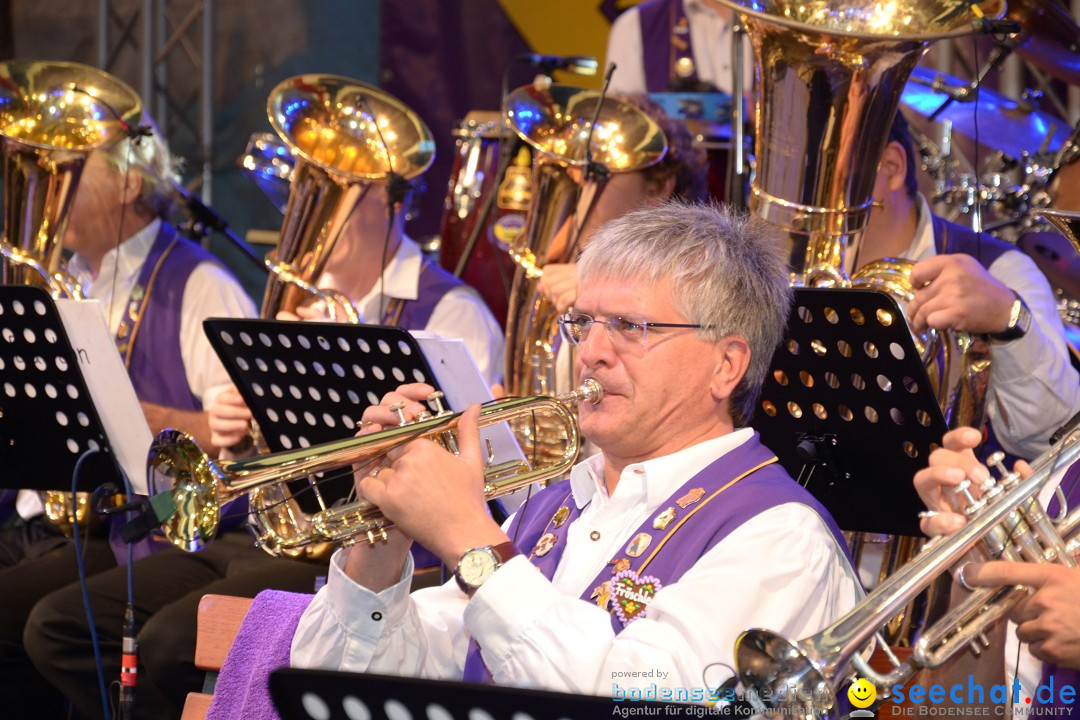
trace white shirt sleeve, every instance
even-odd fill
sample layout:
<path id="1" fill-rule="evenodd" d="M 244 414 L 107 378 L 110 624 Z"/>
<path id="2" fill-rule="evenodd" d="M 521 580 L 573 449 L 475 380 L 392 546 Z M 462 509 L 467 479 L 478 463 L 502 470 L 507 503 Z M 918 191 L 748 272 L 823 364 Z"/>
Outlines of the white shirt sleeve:
<path id="1" fill-rule="evenodd" d="M 234 276 L 215 262 L 203 262 L 196 266 L 185 286 L 181 312 L 180 339 L 182 357 L 188 384 L 193 394 L 200 398 L 204 408 L 209 407 L 218 392 L 228 387 L 232 383 L 203 330 L 203 320 L 214 317 L 249 318 L 257 316 L 254 304 Z"/>
<path id="2" fill-rule="evenodd" d="M 1024 458 L 1033 458 L 1049 448 L 1048 437 L 1080 408 L 1080 377 L 1071 364 L 1063 324 L 1057 309 L 1055 298 L 1047 280 L 1028 256 L 1018 251 L 1009 251 L 1002 254 L 989 268 L 990 274 L 1022 297 L 1032 313 L 1032 324 L 1025 336 L 1014 341 L 992 344 L 988 414 L 1000 443 L 1008 451 Z"/>
<path id="3" fill-rule="evenodd" d="M 459 286 L 452 289 L 440 299 L 424 329 L 448 338 L 461 338 L 476 362 L 481 373 L 489 385 L 502 380 L 505 336 L 501 327 L 476 291 L 467 286 Z"/>
<path id="4" fill-rule="evenodd" d="M 790 504 L 772 508 L 746 523 L 711 550 L 677 582 L 662 588 L 649 606 L 647 618 L 637 620 L 616 636 L 609 613 L 589 602 L 555 588 L 524 556 L 507 562 L 468 602 L 454 583 L 407 595 L 407 575 L 394 587 L 376 595 L 354 585 L 341 570 L 336 556 L 329 580 L 301 620 L 292 648 L 293 666 L 358 671 L 376 671 L 460 680 L 469 636 L 475 637 L 496 683 L 608 696 L 615 690 L 632 687 L 713 688 L 732 674 L 735 639 L 746 629 L 763 626 L 796 640 L 818 631 L 854 605 L 861 593 L 851 568 L 821 519 L 805 505 Z M 624 675 L 652 670 L 651 678 Z"/>
<path id="5" fill-rule="evenodd" d="M 647 90 L 644 65 L 639 12 L 637 8 L 630 8 L 618 16 L 612 24 L 608 37 L 605 66 L 613 62 L 617 65 L 609 87 L 610 92 L 631 93 L 645 93 Z"/>

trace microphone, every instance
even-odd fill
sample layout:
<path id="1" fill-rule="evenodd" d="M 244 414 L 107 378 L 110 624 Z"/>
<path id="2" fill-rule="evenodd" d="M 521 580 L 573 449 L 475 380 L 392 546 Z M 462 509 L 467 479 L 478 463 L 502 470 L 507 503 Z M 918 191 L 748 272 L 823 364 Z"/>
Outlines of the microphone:
<path id="1" fill-rule="evenodd" d="M 147 502 L 141 502 L 136 516 L 121 527 L 120 532 L 121 537 L 125 542 L 130 544 L 138 542 L 144 538 L 150 533 L 163 525 L 176 513 L 177 505 L 175 497 L 170 492 L 161 492 L 154 496 Z"/>
<path id="2" fill-rule="evenodd" d="M 598 60 L 592 56 L 543 54 L 535 53 L 525 53 L 514 59 L 516 63 L 539 68 L 545 73 L 549 73 L 555 70 L 564 70 L 578 75 L 595 76 L 598 72 Z"/>

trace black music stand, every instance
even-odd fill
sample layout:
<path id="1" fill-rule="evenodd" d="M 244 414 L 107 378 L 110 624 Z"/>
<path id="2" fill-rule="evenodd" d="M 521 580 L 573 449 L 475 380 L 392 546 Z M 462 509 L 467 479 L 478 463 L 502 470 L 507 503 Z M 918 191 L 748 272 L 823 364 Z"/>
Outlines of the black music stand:
<path id="1" fill-rule="evenodd" d="M 874 290 L 798 288 L 785 339 L 774 355 L 752 423 L 791 475 L 799 480 L 830 512 L 843 530 L 919 536 L 917 513 L 923 508 L 911 482 L 916 471 L 926 466 L 930 453 L 948 429 L 902 313 L 894 298 Z"/>
<path id="2" fill-rule="evenodd" d="M 383 395 L 405 382 L 424 382 L 438 388 L 438 383 L 415 338 L 403 329 L 388 326 L 240 319 L 207 319 L 203 325 L 208 338 L 257 421 L 269 450 L 278 451 L 309 446 L 353 436 L 366 406 L 378 404 Z M 352 489 L 351 477 L 320 484 L 320 492 L 334 499 L 346 496 Z M 289 483 L 302 510 L 311 513 L 320 509 L 312 493 L 300 490 L 306 481 Z"/>
<path id="3" fill-rule="evenodd" d="M 612 716 L 617 708 L 625 707 L 632 713 L 656 716 L 700 717 L 724 714 L 718 709 L 652 701 L 617 701 L 607 698 L 494 686 L 358 673 L 289 669 L 280 669 L 270 675 L 270 692 L 282 720 L 352 720 L 356 718 L 375 720 L 399 720 L 403 718 L 449 720 L 590 720 Z M 682 714 L 689 708 L 700 712 Z"/>
<path id="4" fill-rule="evenodd" d="M 53 299 L 42 289 L 25 286 L 0 286 L 0 469 L 0 487 L 70 491 L 73 472 L 81 455 L 88 450 L 101 451 L 87 456 L 77 488 L 89 491 L 100 484 L 120 481 L 120 474 L 107 437 L 80 368 L 80 358 L 70 342 Z"/>

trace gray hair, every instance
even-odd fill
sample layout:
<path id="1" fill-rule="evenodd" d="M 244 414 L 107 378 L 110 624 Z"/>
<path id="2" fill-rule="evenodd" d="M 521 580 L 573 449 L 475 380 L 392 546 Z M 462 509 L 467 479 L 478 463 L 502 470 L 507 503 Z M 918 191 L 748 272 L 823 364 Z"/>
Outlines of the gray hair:
<path id="1" fill-rule="evenodd" d="M 118 142 L 96 150 L 113 167 L 121 172 L 129 169 L 139 172 L 143 179 L 143 186 L 137 204 L 141 212 L 165 219 L 169 216 L 178 197 L 176 187 L 180 179 L 176 161 L 155 130 L 153 134 L 132 139 L 125 137 Z"/>
<path id="2" fill-rule="evenodd" d="M 747 340 L 751 353 L 749 367 L 733 392 L 730 402 L 732 419 L 737 428 L 749 423 L 775 348 L 784 335 L 793 295 L 783 249 L 785 240 L 773 226 L 716 204 L 688 204 L 671 200 L 660 205 L 633 211 L 598 228 L 578 261 L 577 276 L 580 284 L 601 278 L 633 279 L 653 283 L 668 279 L 675 308 L 692 323 L 711 327 L 698 330 L 699 337 L 710 342 L 734 334 Z"/>

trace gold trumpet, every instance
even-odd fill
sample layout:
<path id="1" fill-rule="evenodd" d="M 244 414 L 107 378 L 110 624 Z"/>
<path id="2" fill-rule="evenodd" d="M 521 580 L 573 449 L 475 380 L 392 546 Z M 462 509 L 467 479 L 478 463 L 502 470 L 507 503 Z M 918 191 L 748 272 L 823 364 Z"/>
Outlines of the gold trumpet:
<path id="1" fill-rule="evenodd" d="M 447 412 L 368 435 L 242 460 L 217 462 L 208 456 L 188 434 L 171 428 L 158 434 L 148 456 L 148 474 L 152 493 L 170 493 L 177 508 L 163 527 L 166 537 L 182 550 L 197 551 L 208 545 L 217 531 L 224 503 L 256 490 L 282 488 L 285 482 L 317 474 L 375 462 L 393 448 L 421 437 L 439 441 L 452 450 L 459 415 Z M 500 400 L 481 409 L 480 427 L 527 417 L 533 413 L 556 417 L 564 425 L 566 441 L 561 458 L 533 467 L 521 460 L 490 466 L 485 471 L 484 497 L 495 499 L 532 484 L 560 476 L 575 463 L 581 444 L 575 418 L 566 405 L 573 402 L 600 402 L 604 391 L 596 379 L 588 379 L 575 391 L 554 397 L 531 397 Z M 343 504 L 282 525 L 273 492 L 252 493 L 252 503 L 261 503 L 250 509 L 260 547 L 273 555 L 323 542 L 351 543 L 366 537 L 370 542 L 381 537 L 392 524 L 376 507 L 364 501 Z"/>
<path id="2" fill-rule="evenodd" d="M 1061 493 L 1062 514 L 1051 521 L 1036 497 L 1051 477 L 1080 459 L 1080 430 L 1073 430 L 1034 462 L 1031 475 L 1025 480 L 1016 473 L 1007 473 L 1001 463 L 1003 453 L 989 459 L 1002 471 L 1002 478 L 983 483 L 981 498 L 974 498 L 967 480 L 955 490 L 968 503 L 964 510 L 970 521 L 956 533 L 925 546 L 915 558 L 883 582 L 849 613 L 813 637 L 794 643 L 769 630 L 754 629 L 743 633 L 736 643 L 736 665 L 745 688 L 757 691 L 766 707 L 806 718 L 832 717 L 836 710 L 834 692 L 852 667 L 878 687 L 879 697 L 887 697 L 891 686 L 904 683 L 921 669 L 939 667 L 967 646 L 977 654 L 987 647 L 985 633 L 1029 592 L 1022 586 L 977 589 L 962 603 L 922 632 L 909 659 L 902 663 L 891 657 L 894 669 L 884 675 L 873 670 L 861 655 L 892 616 L 974 549 L 990 558 L 1032 562 L 1056 562 L 1075 569 L 1078 538 L 1070 538 L 1080 526 L 1080 508 L 1069 510 Z"/>

